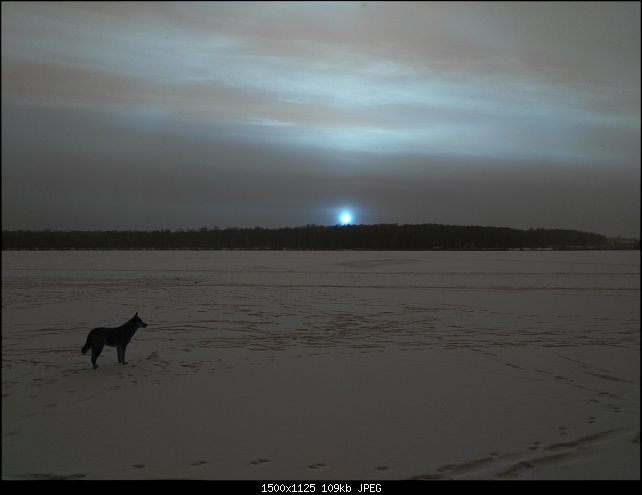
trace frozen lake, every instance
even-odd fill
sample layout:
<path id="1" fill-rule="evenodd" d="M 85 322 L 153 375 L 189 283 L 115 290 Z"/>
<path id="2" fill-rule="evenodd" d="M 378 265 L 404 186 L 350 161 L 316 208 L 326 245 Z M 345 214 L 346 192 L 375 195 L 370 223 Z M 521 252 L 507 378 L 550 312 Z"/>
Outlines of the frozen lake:
<path id="1" fill-rule="evenodd" d="M 277 350 L 297 346 L 349 347 L 372 348 L 387 346 L 483 347 L 497 345 L 528 345 L 551 346 L 598 344 L 627 347 L 639 346 L 640 312 L 640 252 L 311 252 L 112 251 L 108 252 L 3 252 L 3 333 L 29 340 L 31 331 L 73 334 L 74 346 L 87 327 L 118 325 L 137 310 L 152 327 L 137 339 L 180 339 L 187 334 L 204 339 L 199 346 Z"/>
<path id="2" fill-rule="evenodd" d="M 567 466 L 526 458 L 548 442 L 553 450 L 576 423 L 575 447 L 565 447 L 578 476 L 601 471 L 576 459 L 587 446 L 585 438 L 616 442 L 609 447 L 619 454 L 636 444 L 639 465 L 639 376 L 640 322 L 640 253 L 636 251 L 528 252 L 413 252 L 71 251 L 63 252 L 2 252 L 3 477 L 71 476 L 84 477 L 153 477 L 166 476 L 217 478 L 307 477 L 327 478 L 470 477 L 565 477 Z M 177 460 L 135 460 L 146 455 L 142 445 L 131 465 L 110 470 L 108 461 L 87 467 L 85 458 L 54 461 L 32 443 L 44 442 L 40 429 L 81 407 L 105 407 L 103 394 L 82 392 L 83 387 L 98 380 L 106 391 L 125 394 L 161 385 L 170 395 L 217 386 L 217 398 L 235 396 L 230 383 L 244 384 L 259 393 L 261 380 L 279 381 L 284 389 L 303 385 L 287 381 L 303 372 L 318 395 L 304 397 L 350 400 L 351 391 L 328 387 L 328 381 L 361 387 L 366 401 L 394 390 L 402 404 L 431 386 L 466 391 L 481 405 L 491 395 L 500 412 L 515 398 L 501 387 L 516 387 L 524 393 L 523 416 L 542 395 L 556 398 L 537 427 L 531 426 L 533 445 L 502 445 L 500 430 L 508 423 L 503 420 L 471 452 L 448 451 L 452 436 L 441 444 L 432 438 L 433 450 L 398 444 L 392 426 L 380 452 L 396 452 L 391 459 L 376 458 L 377 450 L 359 451 L 364 465 L 353 460 L 350 468 L 338 461 L 350 448 L 331 446 L 320 433 L 318 450 L 300 470 L 282 451 L 270 451 L 267 440 L 248 444 L 249 453 L 219 439 L 218 465 L 197 434 L 185 449 L 200 457 L 184 468 L 202 471 L 167 471 Z M 137 332 L 127 352 L 128 367 L 118 366 L 114 349 L 106 348 L 95 372 L 79 351 L 91 327 L 120 325 L 137 312 L 149 326 Z M 639 477 L 639 467 L 610 462 L 605 477 Z M 461 399 L 458 393 L 435 410 L 434 425 L 446 421 Z M 364 425 L 347 411 L 337 419 L 346 436 Z M 421 408 L 434 406 L 417 404 L 416 419 L 406 417 L 416 438 L 424 438 Z M 278 402 L 262 404 L 274 415 L 263 432 L 282 422 Z M 232 421 L 212 404 L 203 407 L 221 422 Z M 497 384 L 481 396 L 471 380 Z M 235 402 L 232 413 L 244 415 L 249 402 Z M 390 411 L 377 413 L 394 425 Z M 474 420 L 466 422 L 472 433 L 477 432 Z M 486 411 L 495 420 L 503 413 Z M 197 398 L 191 395 L 180 399 L 188 403 Z"/>

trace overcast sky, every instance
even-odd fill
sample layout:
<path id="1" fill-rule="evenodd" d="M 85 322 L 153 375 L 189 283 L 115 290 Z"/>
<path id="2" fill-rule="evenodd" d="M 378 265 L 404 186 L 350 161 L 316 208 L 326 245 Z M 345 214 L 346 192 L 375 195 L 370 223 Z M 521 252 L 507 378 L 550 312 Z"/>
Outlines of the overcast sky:
<path id="1" fill-rule="evenodd" d="M 2 2 L 2 229 L 139 229 L 337 224 L 342 210 L 351 210 L 354 223 L 430 223 L 582 229 L 607 235 L 640 236 L 640 2 L 557 2 L 160 2 Z"/>

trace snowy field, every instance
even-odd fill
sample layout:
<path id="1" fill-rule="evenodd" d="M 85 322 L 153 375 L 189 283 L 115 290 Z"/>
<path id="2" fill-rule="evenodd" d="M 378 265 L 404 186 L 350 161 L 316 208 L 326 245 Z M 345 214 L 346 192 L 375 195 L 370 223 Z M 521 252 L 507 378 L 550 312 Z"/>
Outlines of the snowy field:
<path id="1" fill-rule="evenodd" d="M 80 252 L 2 252 L 2 479 L 360 479 L 640 479 L 640 253 L 635 251 L 604 252 L 224 252 L 192 251 Z M 136 313 L 150 326 L 137 332 L 127 350 L 127 365 L 118 365 L 114 348 L 105 348 L 95 371 L 80 349 L 92 327 L 121 325 Z"/>

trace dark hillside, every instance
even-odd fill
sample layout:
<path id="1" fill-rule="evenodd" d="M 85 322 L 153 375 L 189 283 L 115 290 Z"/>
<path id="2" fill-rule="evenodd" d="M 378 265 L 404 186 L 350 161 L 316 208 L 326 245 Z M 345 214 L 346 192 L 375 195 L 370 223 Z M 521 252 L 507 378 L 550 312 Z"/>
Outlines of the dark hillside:
<path id="1" fill-rule="evenodd" d="M 339 249 L 366 250 L 422 250 L 439 249 L 462 250 L 503 249 L 576 249 L 603 248 L 608 246 L 608 239 L 602 235 L 572 230 L 542 229 L 521 230 L 508 228 L 430 224 L 409 225 L 387 224 L 370 225 L 326 226 L 310 225 L 302 227 L 269 229 L 259 228 L 202 228 L 197 230 L 115 231 L 2 231 L 2 250 L 58 250 L 81 249 L 120 250 L 143 249 L 250 249 L 335 250 Z"/>

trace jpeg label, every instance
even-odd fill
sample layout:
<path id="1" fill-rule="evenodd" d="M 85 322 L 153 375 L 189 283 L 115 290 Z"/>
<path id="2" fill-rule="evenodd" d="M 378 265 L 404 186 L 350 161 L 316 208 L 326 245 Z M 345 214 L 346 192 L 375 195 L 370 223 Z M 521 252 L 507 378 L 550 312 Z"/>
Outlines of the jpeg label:
<path id="1" fill-rule="evenodd" d="M 361 484 L 358 490 L 359 493 L 377 493 L 381 492 L 381 484 L 377 483 L 371 483 L 367 484 L 363 483 L 365 484 Z"/>
<path id="2" fill-rule="evenodd" d="M 323 483 L 320 487 L 320 493 L 352 493 L 353 491 L 357 493 L 378 493 L 382 492 L 382 483 L 363 483 L 353 486 L 348 483 Z M 260 485 L 262 488 L 261 493 L 315 493 L 317 489 L 317 484 L 313 483 L 268 483 Z"/>

